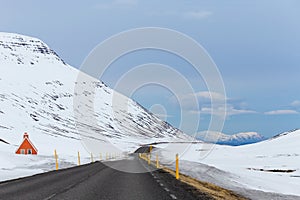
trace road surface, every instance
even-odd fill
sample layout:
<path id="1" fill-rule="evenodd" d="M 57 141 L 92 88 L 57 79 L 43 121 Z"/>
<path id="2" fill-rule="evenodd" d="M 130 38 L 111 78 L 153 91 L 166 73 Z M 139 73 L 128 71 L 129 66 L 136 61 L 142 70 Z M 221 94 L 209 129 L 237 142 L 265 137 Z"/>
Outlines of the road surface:
<path id="1" fill-rule="evenodd" d="M 185 199 L 191 200 L 196 199 L 212 199 L 212 198 L 177 180 L 171 175 L 161 170 L 145 173 L 127 173 L 113 169 L 100 162 L 99 162 L 72 168 L 55 171 L 15 180 L 0 183 L 0 199 L 11 200 L 15 199 L 30 200 L 68 199 L 73 200 L 80 199 L 89 200 L 93 199 L 108 200 L 162 200 Z M 122 167 L 127 167 L 133 170 L 141 170 L 148 166 L 145 161 L 140 160 L 136 157 L 132 157 L 131 159 L 119 161 L 112 161 L 111 164 L 117 168 Z"/>

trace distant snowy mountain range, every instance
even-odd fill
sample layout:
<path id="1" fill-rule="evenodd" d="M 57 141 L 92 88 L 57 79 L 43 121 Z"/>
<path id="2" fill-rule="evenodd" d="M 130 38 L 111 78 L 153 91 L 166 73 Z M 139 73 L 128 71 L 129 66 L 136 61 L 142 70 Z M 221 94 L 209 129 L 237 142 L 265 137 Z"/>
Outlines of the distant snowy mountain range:
<path id="1" fill-rule="evenodd" d="M 80 148 L 82 139 L 89 139 L 99 142 L 99 147 L 109 142 L 126 151 L 142 142 L 147 143 L 163 141 L 190 140 L 190 137 L 166 122 L 161 120 L 134 101 L 113 90 L 100 81 L 85 74 L 84 80 L 77 80 L 78 75 L 83 73 L 66 63 L 51 49 L 39 39 L 17 34 L 0 32 L 0 139 L 14 145 L 18 145 L 22 139 L 23 132 L 28 132 L 32 140 L 39 150 L 39 154 L 52 154 L 54 148 L 61 152 L 69 151 L 76 152 Z M 95 103 L 91 106 L 84 102 L 73 103 L 75 97 L 93 98 Z M 126 100 L 126 108 L 113 105 L 113 94 L 115 98 Z M 91 90 L 74 91 L 76 87 L 84 89 L 87 84 Z M 96 125 L 92 122 L 91 118 L 96 118 Z M 77 119 L 85 119 L 84 123 Z"/>
<path id="2" fill-rule="evenodd" d="M 228 145 L 235 146 L 249 144 L 259 142 L 265 140 L 266 138 L 256 132 L 244 132 L 231 135 L 228 135 L 220 132 L 208 131 L 198 132 L 196 138 L 199 140 L 205 141 L 206 142 L 219 144 L 224 145 Z"/>

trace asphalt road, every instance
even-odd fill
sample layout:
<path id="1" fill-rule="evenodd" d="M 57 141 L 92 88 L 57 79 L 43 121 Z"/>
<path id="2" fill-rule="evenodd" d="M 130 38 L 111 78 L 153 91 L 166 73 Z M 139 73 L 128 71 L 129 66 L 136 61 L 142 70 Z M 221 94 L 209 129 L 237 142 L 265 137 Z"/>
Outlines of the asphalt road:
<path id="1" fill-rule="evenodd" d="M 163 200 L 184 199 L 191 200 L 210 199 L 212 198 L 177 180 L 171 175 L 161 170 L 145 173 L 128 173 L 116 170 L 109 167 L 100 162 L 97 162 L 87 165 L 40 174 L 20 179 L 0 183 L 0 199 L 11 200 L 17 199 L 20 200 L 35 199 L 39 200 L 58 199 L 70 199 L 74 200 L 78 199 L 91 200 L 89 199 L 114 200 Z M 116 161 L 109 163 L 118 168 L 121 167 L 135 169 L 140 169 L 148 167 L 146 163 L 135 156 L 128 160 Z"/>

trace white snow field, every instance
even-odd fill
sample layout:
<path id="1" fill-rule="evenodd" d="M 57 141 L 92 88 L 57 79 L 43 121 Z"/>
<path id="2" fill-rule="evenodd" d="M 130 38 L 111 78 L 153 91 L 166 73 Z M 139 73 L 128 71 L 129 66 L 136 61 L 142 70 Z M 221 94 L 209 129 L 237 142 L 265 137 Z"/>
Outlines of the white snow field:
<path id="1" fill-rule="evenodd" d="M 157 147 L 162 147 L 162 149 L 157 148 L 152 154 L 158 153 L 162 163 L 173 168 L 174 168 L 174 159 L 177 152 L 180 156 L 180 168 L 182 173 L 189 175 L 197 179 L 213 183 L 225 188 L 231 189 L 249 197 L 255 199 L 261 199 L 258 197 L 266 197 L 268 194 L 259 195 L 259 191 L 289 195 L 296 195 L 290 197 L 282 195 L 281 197 L 275 194 L 268 197 L 272 199 L 300 199 L 300 130 L 296 130 L 281 134 L 276 137 L 258 143 L 240 146 L 210 145 L 205 143 L 193 144 L 189 146 L 182 144 L 157 145 Z"/>
<path id="2" fill-rule="evenodd" d="M 55 164 L 54 151 L 52 155 L 18 155 L 14 153 L 17 147 L 13 145 L 8 145 L 0 142 L 0 177 L 2 182 L 3 181 L 23 177 L 45 172 L 55 170 Z M 77 149 L 80 150 L 80 145 L 73 147 L 74 151 L 73 156 L 65 154 L 67 153 L 61 154 L 58 150 L 58 163 L 60 169 L 70 167 L 77 166 Z M 91 158 L 83 151 L 80 151 L 84 154 L 81 157 L 81 163 L 83 164 L 91 162 Z"/>

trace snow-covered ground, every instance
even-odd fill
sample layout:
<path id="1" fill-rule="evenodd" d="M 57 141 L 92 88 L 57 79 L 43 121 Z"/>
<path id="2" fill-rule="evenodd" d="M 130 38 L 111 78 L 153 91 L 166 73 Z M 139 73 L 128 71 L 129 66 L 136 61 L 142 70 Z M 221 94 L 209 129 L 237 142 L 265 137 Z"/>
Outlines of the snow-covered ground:
<path id="1" fill-rule="evenodd" d="M 174 159 L 177 152 L 180 156 L 180 164 L 181 172 L 192 176 L 201 180 L 211 182 L 226 188 L 236 190 L 240 193 L 243 188 L 251 190 L 259 190 L 267 192 L 283 194 L 300 196 L 300 147 L 299 143 L 300 139 L 300 130 L 282 134 L 278 137 L 257 143 L 248 145 L 234 147 L 221 145 L 210 146 L 204 143 L 194 144 L 189 145 L 183 144 L 176 144 L 162 145 L 163 149 L 158 149 L 152 153 L 158 153 L 162 163 L 169 166 L 174 167 Z"/>
<path id="2" fill-rule="evenodd" d="M 19 145 L 7 144 L 0 142 L 0 181 L 3 181 L 23 177 L 45 172 L 48 171 L 55 170 L 55 166 L 54 149 L 52 154 L 37 155 L 20 155 L 14 154 Z M 50 148 L 57 147 L 57 149 L 59 168 L 64 168 L 76 166 L 78 161 L 77 156 L 77 151 L 80 151 L 81 155 L 81 162 L 82 164 L 91 162 L 91 159 L 88 153 L 84 150 L 82 145 L 78 143 L 77 145 L 74 143 L 66 141 L 59 141 L 64 143 L 65 148 L 63 150 L 61 146 L 53 141 L 48 143 Z M 15 141 L 21 143 L 22 141 L 23 140 Z M 45 145 L 44 148 L 48 148 Z M 42 151 L 44 150 L 40 149 Z"/>

